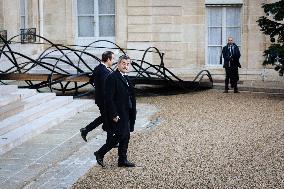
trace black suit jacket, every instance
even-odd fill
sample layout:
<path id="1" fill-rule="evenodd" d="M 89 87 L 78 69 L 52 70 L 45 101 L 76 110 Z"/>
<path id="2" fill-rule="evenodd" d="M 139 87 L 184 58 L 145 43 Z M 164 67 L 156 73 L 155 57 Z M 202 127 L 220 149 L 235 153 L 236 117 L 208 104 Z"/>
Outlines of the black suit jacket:
<path id="1" fill-rule="evenodd" d="M 224 59 L 224 61 L 223 67 L 225 68 L 227 68 L 229 67 L 229 63 L 230 61 L 230 66 L 232 67 L 239 68 L 237 67 L 241 68 L 241 66 L 239 60 L 241 55 L 238 47 L 235 43 L 232 44 L 233 48 L 233 53 L 231 57 L 230 54 L 229 46 L 227 43 L 227 45 L 223 47 L 221 56 L 220 57 L 220 64 L 222 64 L 222 55 Z"/>
<path id="2" fill-rule="evenodd" d="M 108 76 L 111 72 L 106 68 L 106 66 L 100 63 L 100 64 L 95 67 L 93 71 L 93 73 L 91 77 L 93 83 L 95 87 L 95 103 L 99 106 L 104 106 L 104 93 L 105 81 Z"/>
<path id="3" fill-rule="evenodd" d="M 105 87 L 105 98 L 106 124 L 104 124 L 104 128 L 107 132 L 111 132 L 122 135 L 126 135 L 130 132 L 134 131 L 134 126 L 136 118 L 136 102 L 134 90 L 134 86 L 132 84 L 128 79 L 128 86 L 127 81 L 123 78 L 122 74 L 117 70 L 110 74 L 106 80 Z M 112 119 L 116 117 L 116 116 L 120 117 L 119 121 L 116 124 Z M 129 99 L 130 99 L 132 106 L 130 109 L 129 105 Z"/>

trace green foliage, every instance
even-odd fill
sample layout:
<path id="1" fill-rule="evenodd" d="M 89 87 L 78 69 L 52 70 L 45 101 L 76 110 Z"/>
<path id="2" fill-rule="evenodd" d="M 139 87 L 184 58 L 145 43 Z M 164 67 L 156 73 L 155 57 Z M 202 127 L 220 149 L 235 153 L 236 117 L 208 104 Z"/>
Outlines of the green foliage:
<path id="1" fill-rule="evenodd" d="M 262 7 L 266 16 L 264 16 L 260 17 L 257 21 L 261 29 L 260 29 L 265 35 L 269 35 L 271 39 L 272 44 L 277 40 L 277 44 L 273 44 L 268 47 L 268 49 L 264 51 L 264 55 L 266 58 L 263 63 L 264 65 L 269 64 L 276 65 L 275 70 L 279 71 L 279 75 L 283 76 L 284 68 L 284 44 L 283 46 L 284 40 L 284 0 L 280 0 L 280 1 L 273 3 L 267 4 L 263 4 Z"/>
<path id="2" fill-rule="evenodd" d="M 277 58 L 277 56 L 282 57 L 284 57 L 284 48 L 282 44 L 282 46 L 279 44 L 272 44 L 272 45 L 268 47 L 268 49 L 264 51 L 264 55 L 266 58 L 263 63 L 265 65 L 269 64 L 273 64 L 274 65 L 275 58 Z"/>

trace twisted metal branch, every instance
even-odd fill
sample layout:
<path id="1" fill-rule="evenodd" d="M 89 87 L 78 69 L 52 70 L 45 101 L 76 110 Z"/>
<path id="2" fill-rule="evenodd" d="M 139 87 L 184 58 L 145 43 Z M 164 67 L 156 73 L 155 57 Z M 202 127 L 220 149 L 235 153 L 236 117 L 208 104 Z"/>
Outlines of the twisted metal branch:
<path id="1" fill-rule="evenodd" d="M 47 75 L 47 78 L 36 83 L 30 79 L 25 79 L 27 86 L 23 87 L 33 88 L 39 90 L 47 86 L 52 91 L 58 91 L 64 94 L 68 91 L 78 96 L 78 90 L 90 84 L 89 81 L 93 70 L 96 64 L 89 64 L 87 61 L 89 60 L 98 64 L 102 60 L 90 52 L 97 49 L 116 50 L 121 54 L 125 54 L 130 51 L 139 51 L 144 53 L 141 59 L 137 59 L 133 58 L 131 62 L 133 69 L 130 74 L 130 78 L 134 84 L 167 85 L 177 87 L 186 91 L 192 91 L 201 88 L 211 88 L 213 85 L 213 80 L 209 71 L 207 70 L 201 70 L 194 79 L 193 81 L 185 81 L 179 78 L 164 65 L 164 53 L 155 47 L 150 47 L 145 50 L 133 49 L 124 49 L 111 41 L 103 40 L 94 41 L 86 46 L 56 44 L 41 36 L 35 34 L 35 37 L 45 42 L 39 43 L 35 42 L 30 44 L 36 44 L 43 45 L 46 47 L 40 55 L 35 59 L 13 49 L 16 44 L 21 43 L 16 39 L 21 39 L 21 34 L 6 40 L 0 35 L 0 39 L 4 42 L 1 47 L 0 52 L 0 63 L 12 63 L 11 66 L 5 69 L 2 69 L 0 64 L 0 74 L 34 74 L 39 72 L 39 70 L 44 70 L 43 74 Z M 157 65 L 145 61 L 146 57 L 151 53 L 157 54 L 161 63 Z M 107 43 L 111 45 L 111 47 L 99 46 L 97 45 L 102 42 Z M 204 76 L 208 77 L 209 81 L 205 81 L 206 85 L 202 86 L 204 83 Z M 0 79 L 1 84 L 5 84 L 4 79 Z M 85 79 L 79 81 L 83 76 Z M 63 69 L 67 66 L 70 69 Z"/>

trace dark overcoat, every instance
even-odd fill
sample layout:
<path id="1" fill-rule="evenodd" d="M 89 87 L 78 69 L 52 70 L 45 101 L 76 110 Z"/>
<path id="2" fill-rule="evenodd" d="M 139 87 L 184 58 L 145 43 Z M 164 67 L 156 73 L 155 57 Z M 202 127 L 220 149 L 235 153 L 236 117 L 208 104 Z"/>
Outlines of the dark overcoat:
<path id="1" fill-rule="evenodd" d="M 224 62 L 223 66 L 224 68 L 228 68 L 229 67 L 229 63 L 230 61 L 230 66 L 232 67 L 239 68 L 237 67 L 241 68 L 241 66 L 239 61 L 241 54 L 240 56 L 240 52 L 238 47 L 234 42 L 232 45 L 233 49 L 232 56 L 231 56 L 229 48 L 229 47 L 228 43 L 227 45 L 223 47 L 221 56 L 220 57 L 220 64 L 222 64 L 222 55 L 224 59 Z"/>
<path id="2" fill-rule="evenodd" d="M 106 119 L 106 123 L 103 129 L 109 132 L 122 135 L 127 135 L 134 130 L 134 126 L 136 118 L 136 102 L 133 84 L 129 80 L 127 81 L 117 69 L 109 75 L 106 80 L 105 87 L 105 103 Z M 116 116 L 120 117 L 119 121 L 116 124 L 112 119 L 116 117 Z M 131 103 L 131 108 L 129 107 Z"/>
<path id="3" fill-rule="evenodd" d="M 99 65 L 94 68 L 93 73 L 91 77 L 91 83 L 92 81 L 95 87 L 95 102 L 100 108 L 100 106 L 104 106 L 104 91 L 105 81 L 107 77 L 110 73 L 110 70 L 107 69 L 106 66 L 101 63 Z"/>

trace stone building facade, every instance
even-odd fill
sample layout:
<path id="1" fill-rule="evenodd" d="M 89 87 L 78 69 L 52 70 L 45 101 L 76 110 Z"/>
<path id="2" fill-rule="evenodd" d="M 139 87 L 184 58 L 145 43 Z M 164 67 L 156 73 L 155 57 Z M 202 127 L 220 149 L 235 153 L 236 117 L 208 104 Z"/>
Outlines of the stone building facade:
<path id="1" fill-rule="evenodd" d="M 220 48 L 225 45 L 228 36 L 232 36 L 240 47 L 242 70 L 240 68 L 241 80 L 260 80 L 264 78 L 268 80 L 284 80 L 271 68 L 262 67 L 263 52 L 269 45 L 269 38 L 262 34 L 256 22 L 258 18 L 264 14 L 260 4 L 271 1 L 265 0 L 176 0 L 172 1 L 164 0 L 0 0 L 0 30 L 7 30 L 8 38 L 18 34 L 20 28 L 36 28 L 39 35 L 43 36 L 56 43 L 71 44 L 87 44 L 95 40 L 106 39 L 113 41 L 123 48 L 145 49 L 151 46 L 156 47 L 165 53 L 165 65 L 176 74 L 182 77 L 191 77 L 196 75 L 200 70 L 205 69 L 209 70 L 215 78 L 224 78 L 224 71 L 219 63 Z M 152 62 L 157 63 L 158 58 L 154 56 L 149 58 Z M 135 56 L 132 52 L 128 54 Z"/>

